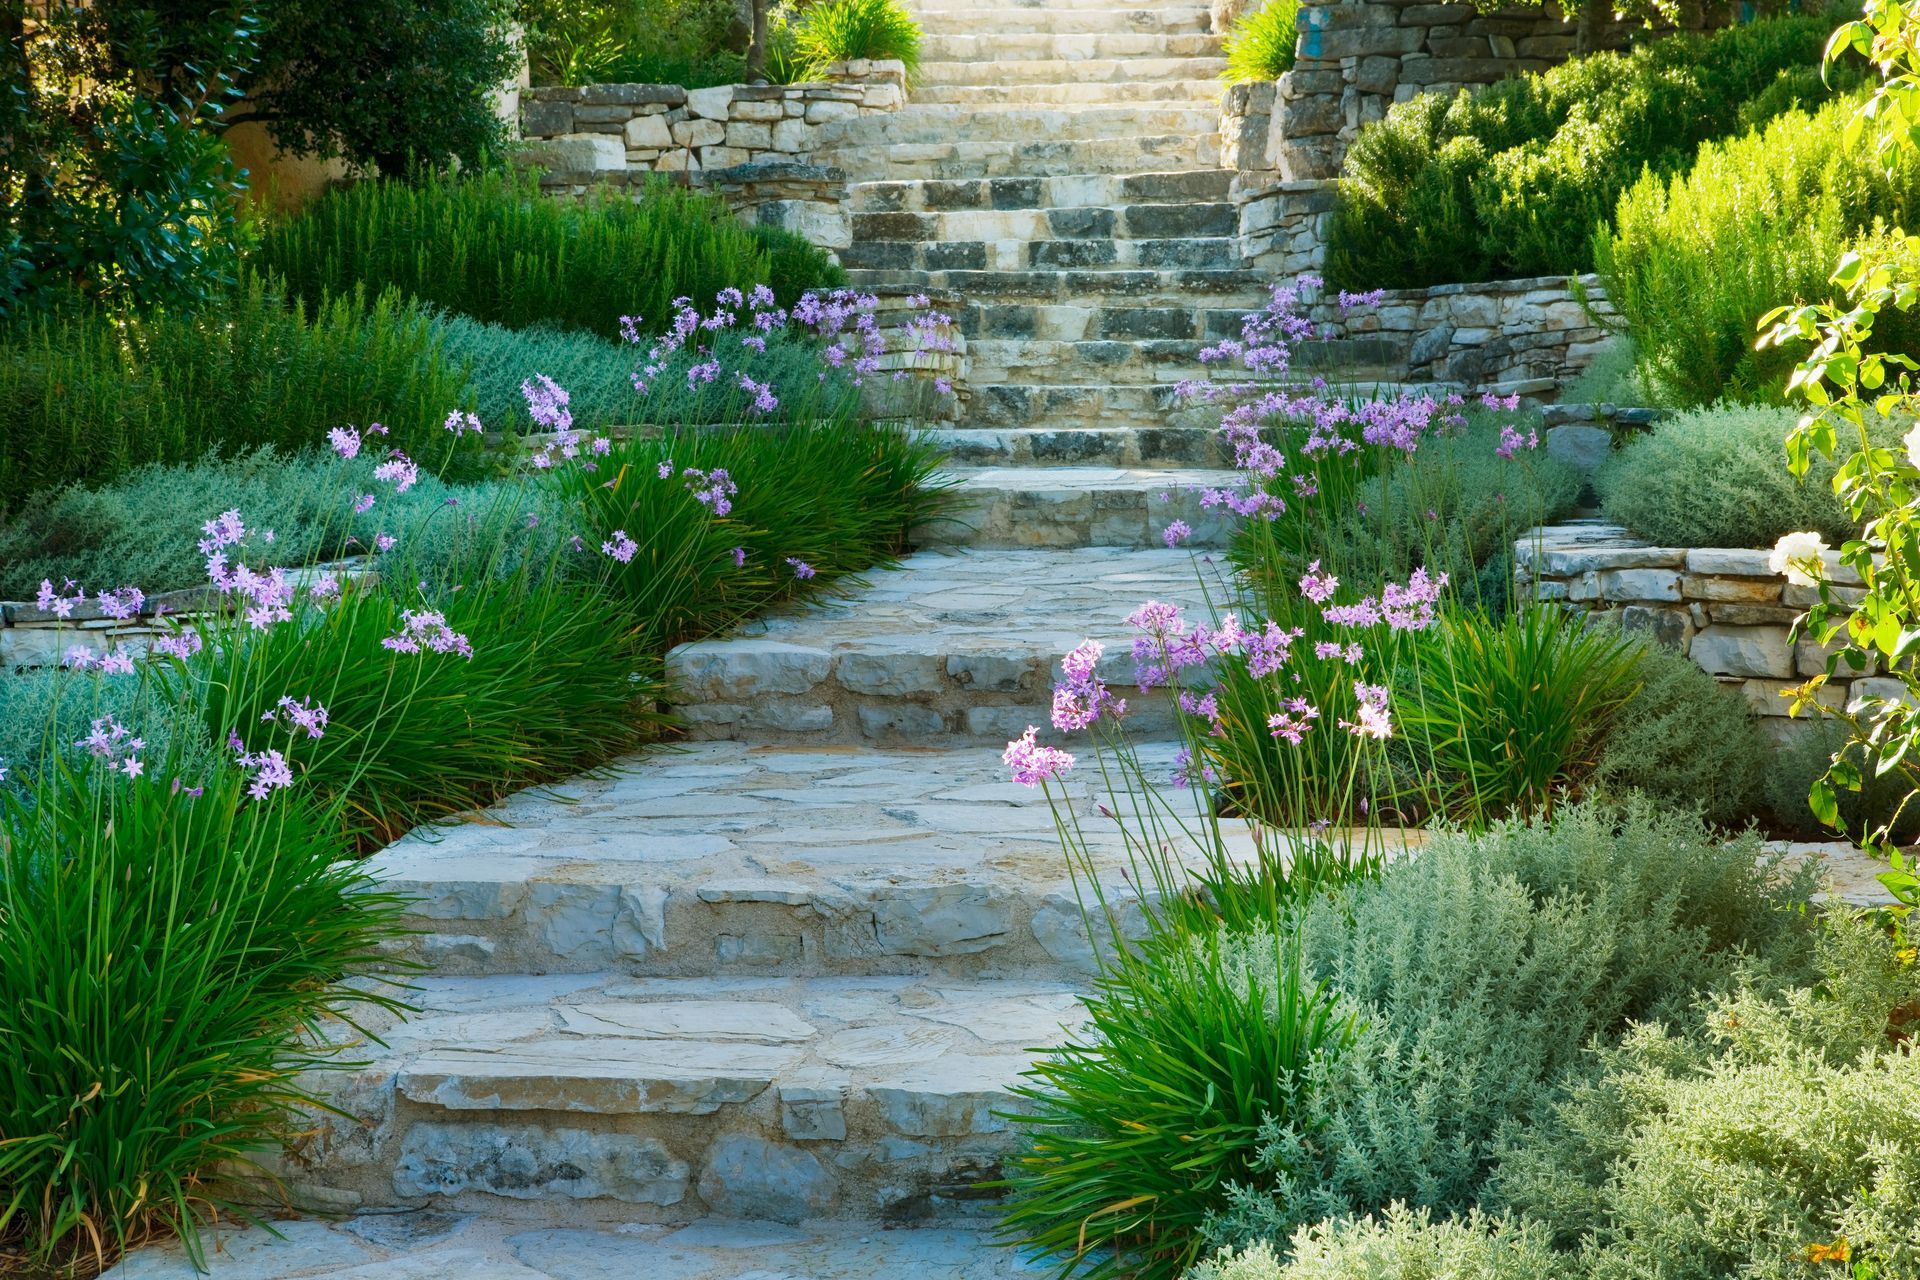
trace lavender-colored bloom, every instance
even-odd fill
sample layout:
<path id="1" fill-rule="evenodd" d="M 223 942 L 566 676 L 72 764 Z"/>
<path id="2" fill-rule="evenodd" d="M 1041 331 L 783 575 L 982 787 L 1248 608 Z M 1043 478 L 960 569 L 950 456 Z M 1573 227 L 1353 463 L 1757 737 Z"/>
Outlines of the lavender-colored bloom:
<path id="1" fill-rule="evenodd" d="M 1061 749 L 1039 745 L 1036 741 L 1037 727 L 1029 726 L 1020 738 L 1009 742 L 1002 758 L 1011 773 L 1012 780 L 1032 788 L 1070 771 L 1075 762 L 1074 757 Z"/>
<path id="2" fill-rule="evenodd" d="M 623 564 L 630 563 L 637 552 L 639 546 L 622 530 L 615 530 L 611 539 L 602 543 L 602 553 Z"/>
<path id="3" fill-rule="evenodd" d="M 1314 560 L 1308 567 L 1307 573 L 1299 580 L 1299 588 L 1306 598 L 1316 604 L 1324 604 L 1333 594 L 1339 584 L 1339 579 L 1330 573 L 1324 574 L 1320 572 L 1320 560 Z"/>
<path id="4" fill-rule="evenodd" d="M 403 614 L 403 626 L 400 632 L 381 641 L 382 646 L 396 653 L 417 654 L 427 649 L 440 654 L 456 653 L 470 660 L 474 653 L 468 637 L 453 631 L 441 612 L 405 610 Z"/>
<path id="5" fill-rule="evenodd" d="M 376 479 L 392 483 L 397 494 L 407 492 L 419 479 L 418 465 L 398 451 L 375 467 L 373 473 Z"/>

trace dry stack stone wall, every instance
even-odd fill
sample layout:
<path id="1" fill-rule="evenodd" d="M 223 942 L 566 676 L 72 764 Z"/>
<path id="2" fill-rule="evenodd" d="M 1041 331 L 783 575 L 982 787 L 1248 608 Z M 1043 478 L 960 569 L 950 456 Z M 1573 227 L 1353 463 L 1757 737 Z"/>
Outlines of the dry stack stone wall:
<path id="1" fill-rule="evenodd" d="M 1811 639 L 1791 637 L 1792 622 L 1818 598 L 1816 589 L 1794 586 L 1768 568 L 1768 550 L 1655 547 L 1632 538 L 1622 526 L 1582 521 L 1534 530 L 1515 545 L 1519 586 L 1544 598 L 1581 606 L 1688 655 L 1696 664 L 1725 684 L 1737 687 L 1760 716 L 1783 724 L 1790 704 L 1782 692 L 1825 670 L 1826 653 Z M 1822 691 L 1822 700 L 1841 706 L 1853 691 L 1898 697 L 1900 683 L 1868 671 L 1851 677 L 1843 664 L 1839 676 Z M 1832 559 L 1826 573 L 1844 592 L 1859 579 Z"/>

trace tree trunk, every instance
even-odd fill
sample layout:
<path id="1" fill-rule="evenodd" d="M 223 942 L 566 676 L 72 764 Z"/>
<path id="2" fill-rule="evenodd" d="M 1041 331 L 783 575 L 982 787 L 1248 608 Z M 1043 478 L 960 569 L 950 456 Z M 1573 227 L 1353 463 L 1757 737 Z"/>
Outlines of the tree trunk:
<path id="1" fill-rule="evenodd" d="M 767 0 L 752 0 L 752 33 L 746 61 L 746 78 L 751 83 L 766 83 L 765 67 L 767 32 Z"/>

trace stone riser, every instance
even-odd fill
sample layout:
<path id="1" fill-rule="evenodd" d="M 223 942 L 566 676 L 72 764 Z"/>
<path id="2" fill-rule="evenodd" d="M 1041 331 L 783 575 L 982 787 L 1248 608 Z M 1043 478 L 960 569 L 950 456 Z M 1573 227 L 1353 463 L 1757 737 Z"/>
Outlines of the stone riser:
<path id="1" fill-rule="evenodd" d="M 921 143 L 830 149 L 815 153 L 816 162 L 842 168 L 855 182 L 887 178 L 959 180 L 1020 175 L 1124 174 L 1150 168 L 1217 164 L 1219 153 L 1219 136 L 1178 134 L 1079 141 L 1048 140 L 1019 143 Z"/>
<path id="2" fill-rule="evenodd" d="M 1237 237 L 1237 214 L 1232 204 L 1224 201 L 1172 203 L 1133 203 L 1114 206 L 1055 206 L 1044 209 L 968 209 L 945 212 L 856 212 L 851 219 L 855 242 L 993 242 L 1009 240 L 1031 242 L 1165 242 L 1174 238 L 1234 241 Z"/>
<path id="3" fill-rule="evenodd" d="M 1192 80 L 1129 81 L 1090 84 L 1076 81 L 1058 83 L 945 85 L 916 85 L 909 98 L 914 103 L 962 105 L 1090 104 L 1107 105 L 1172 101 L 1217 103 L 1221 88 L 1218 80 L 1196 79 Z"/>
<path id="4" fill-rule="evenodd" d="M 953 517 L 913 532 L 910 540 L 923 547 L 1030 548 L 1076 548 L 1094 546 L 1147 549 L 1164 545 L 1163 532 L 1174 520 L 1184 521 L 1193 531 L 1185 546 L 1215 548 L 1226 546 L 1231 527 L 1218 510 L 1201 507 L 1199 488 L 1239 488 L 1240 476 L 1228 471 L 1140 472 L 1081 467 L 1011 468 L 958 473 L 967 506 Z"/>
<path id="5" fill-rule="evenodd" d="M 1196 102 L 1155 104 L 1109 104 L 1074 106 L 1020 105 L 999 106 L 911 105 L 898 112 L 868 115 L 821 125 L 813 139 L 818 149 L 916 144 L 938 144 L 960 139 L 976 143 L 1021 144 L 1037 139 L 1088 143 L 1105 139 L 1176 134 L 1199 136 L 1216 133 L 1220 122 L 1217 104 Z"/>
<path id="6" fill-rule="evenodd" d="M 969 36 L 981 32 L 1071 34 L 1110 34 L 1121 32 L 1150 35 L 1207 34 L 1212 30 L 1211 14 L 1206 6 L 1174 5 L 1158 8 L 1095 9 L 1050 5 L 1042 7 L 973 5 L 969 7 L 918 11 L 923 30 L 928 36 Z"/>
<path id="7" fill-rule="evenodd" d="M 877 180 L 851 185 L 849 195 L 853 212 L 947 212 L 965 210 L 1047 210 L 1066 207 L 1104 208 L 1137 204 L 1221 203 L 1227 201 L 1234 175 L 1230 171 L 1208 168 L 1120 174 L 1085 174 L 950 180 Z"/>
<path id="8" fill-rule="evenodd" d="M 840 252 L 840 265 L 850 270 L 877 271 L 1026 271 L 1052 268 L 1136 270 L 1226 270 L 1240 265 L 1240 246 L 1236 241 L 1198 238 L 1182 240 L 948 240 L 917 244 L 896 240 L 857 241 Z"/>
<path id="9" fill-rule="evenodd" d="M 1029 59 L 987 63 L 958 60 L 922 60 L 915 84 L 921 86 L 1081 83 L 1119 83 L 1161 80 L 1217 80 L 1227 64 L 1224 58 L 1209 56 L 1176 57 L 1144 56 L 1136 57 L 1074 60 Z"/>
<path id="10" fill-rule="evenodd" d="M 603 974 L 544 978 L 429 979 L 421 985 L 416 1016 L 386 1033 L 387 1044 L 340 1096 L 353 1118 L 327 1117 L 292 1176 L 296 1196 L 382 1207 L 425 1207 L 511 1218 L 683 1223 L 707 1216 L 792 1222 L 834 1220 L 882 1224 L 962 1219 L 987 1207 L 1001 1159 L 1017 1140 L 1002 1112 L 1022 1109 L 1012 1093 L 1036 1043 L 1060 1042 L 1083 1016 L 1071 988 L 1058 983 L 971 983 L 893 979 L 637 980 Z"/>
<path id="11" fill-rule="evenodd" d="M 1081 34 L 1001 32 L 961 35 L 926 33 L 921 40 L 922 66 L 955 63 L 990 64 L 996 70 L 1026 62 L 1071 63 L 1129 59 L 1160 61 L 1220 58 L 1221 38 L 1210 33 L 1172 34 L 1153 32 L 1114 32 L 1110 30 Z"/>
<path id="12" fill-rule="evenodd" d="M 1033 429 L 941 428 L 924 433 L 946 450 L 953 466 L 1102 466 L 1140 468 L 1225 468 L 1232 460 L 1213 429 L 1168 427 L 1148 428 L 1085 426 L 1060 430 Z"/>

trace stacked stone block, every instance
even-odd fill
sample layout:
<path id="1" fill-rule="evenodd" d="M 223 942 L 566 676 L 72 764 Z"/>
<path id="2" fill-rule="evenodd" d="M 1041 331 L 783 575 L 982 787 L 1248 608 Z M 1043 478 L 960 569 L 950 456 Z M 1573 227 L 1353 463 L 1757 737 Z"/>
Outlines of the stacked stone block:
<path id="1" fill-rule="evenodd" d="M 1516 570 L 1521 591 L 1584 608 L 1630 631 L 1641 632 L 1686 655 L 1721 682 L 1739 690 L 1760 717 L 1783 723 L 1791 703 L 1784 693 L 1826 669 L 1827 654 L 1813 639 L 1791 635 L 1794 621 L 1819 598 L 1817 589 L 1793 585 L 1769 568 L 1767 549 L 1656 547 L 1637 540 L 1620 526 L 1588 521 L 1534 530 L 1515 544 Z M 1871 670 L 1856 673 L 1843 664 L 1820 696 L 1838 706 L 1857 692 L 1898 698 L 1903 687 Z M 1826 570 L 1843 595 L 1860 581 L 1835 559 Z"/>

